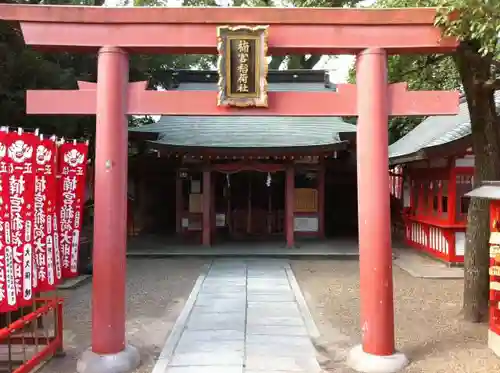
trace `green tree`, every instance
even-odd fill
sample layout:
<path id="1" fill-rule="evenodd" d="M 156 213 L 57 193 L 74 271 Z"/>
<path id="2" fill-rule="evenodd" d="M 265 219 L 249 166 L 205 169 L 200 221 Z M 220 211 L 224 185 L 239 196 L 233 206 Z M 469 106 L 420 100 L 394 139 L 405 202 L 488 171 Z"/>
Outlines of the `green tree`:
<path id="1" fill-rule="evenodd" d="M 500 180 L 500 118 L 495 108 L 494 95 L 495 90 L 500 88 L 500 46 L 499 42 L 500 22 L 500 0 L 380 0 L 376 5 L 382 7 L 399 7 L 434 6 L 438 8 L 435 24 L 442 29 L 443 35 L 456 37 L 459 41 L 457 52 L 450 56 L 399 57 L 399 60 L 391 58 L 390 73 L 395 78 L 409 81 L 414 88 L 447 89 L 456 87 L 458 81 L 468 103 L 471 121 L 473 150 L 475 154 L 475 165 L 474 182 L 476 186 L 484 180 Z M 489 277 L 488 273 L 489 261 L 488 245 L 489 231 L 489 212 L 487 200 L 473 199 L 469 207 L 464 266 L 465 270 L 463 314 L 466 320 L 476 322 L 484 321 L 488 314 Z M 407 119 L 404 126 L 410 123 Z"/>

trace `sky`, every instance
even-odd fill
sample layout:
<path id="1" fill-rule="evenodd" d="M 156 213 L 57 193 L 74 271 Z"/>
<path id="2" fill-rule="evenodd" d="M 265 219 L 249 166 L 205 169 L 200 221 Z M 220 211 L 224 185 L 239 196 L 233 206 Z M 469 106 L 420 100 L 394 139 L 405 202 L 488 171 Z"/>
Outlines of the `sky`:
<path id="1" fill-rule="evenodd" d="M 335 83 L 344 83 L 347 81 L 348 73 L 350 69 L 354 62 L 354 56 L 350 55 L 341 55 L 330 58 L 327 56 L 323 56 L 314 69 L 321 69 L 328 70 L 330 75 L 330 80 Z"/>

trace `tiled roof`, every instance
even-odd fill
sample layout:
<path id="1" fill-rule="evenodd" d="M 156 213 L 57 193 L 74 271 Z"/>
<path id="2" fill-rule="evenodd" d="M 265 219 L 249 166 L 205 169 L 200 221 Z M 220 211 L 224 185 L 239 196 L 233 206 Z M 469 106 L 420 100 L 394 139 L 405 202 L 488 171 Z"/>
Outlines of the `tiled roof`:
<path id="1" fill-rule="evenodd" d="M 136 128 L 129 129 L 134 132 L 151 132 L 159 134 L 156 143 L 165 145 L 188 146 L 217 147 L 290 147 L 328 145 L 340 142 L 339 132 L 356 132 L 356 127 L 336 117 L 269 117 L 243 116 L 239 117 L 229 116 L 162 116 L 157 123 Z"/>
<path id="2" fill-rule="evenodd" d="M 452 116 L 433 116 L 427 118 L 415 128 L 406 135 L 391 145 L 389 147 L 389 156 L 390 160 L 411 155 L 420 151 L 424 151 L 428 148 L 445 144 L 465 137 L 471 134 L 471 129 L 469 113 L 467 103 L 462 100 L 459 109 L 459 114 Z M 496 107 L 500 110 L 500 91 L 496 91 L 495 96 Z"/>

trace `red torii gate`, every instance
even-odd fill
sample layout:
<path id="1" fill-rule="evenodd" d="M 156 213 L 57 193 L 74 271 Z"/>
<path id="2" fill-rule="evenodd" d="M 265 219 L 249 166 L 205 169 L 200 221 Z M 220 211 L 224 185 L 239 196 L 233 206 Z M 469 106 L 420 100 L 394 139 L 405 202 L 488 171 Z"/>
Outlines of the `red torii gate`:
<path id="1" fill-rule="evenodd" d="M 358 116 L 357 149 L 362 345 L 351 350 L 350 363 L 357 371 L 369 372 L 375 368 L 393 372 L 407 364 L 406 358 L 395 351 L 391 245 L 388 181 L 388 117 L 398 115 L 448 115 L 458 113 L 458 92 L 408 92 L 404 83 L 387 85 L 387 55 L 399 53 L 447 53 L 456 49 L 456 40 L 442 37 L 433 24 L 436 9 L 384 9 L 256 8 L 124 8 L 0 5 L 0 19 L 19 22 L 27 45 L 43 49 L 98 53 L 98 83 L 80 82 L 78 91 L 27 91 L 27 114 L 97 114 L 95 176 L 94 269 L 92 331 L 92 348 L 83 355 L 78 364 L 79 373 L 127 372 L 139 364 L 138 352 L 125 342 L 125 301 L 127 152 L 127 114 L 210 115 L 255 115 Z M 258 25 L 269 25 L 269 54 L 357 54 L 357 85 L 341 85 L 337 92 L 269 92 L 269 108 L 251 109 L 221 108 L 216 105 L 217 92 L 147 91 L 145 82 L 128 82 L 128 53 L 171 53 L 216 54 L 216 27 L 222 25 Z"/>

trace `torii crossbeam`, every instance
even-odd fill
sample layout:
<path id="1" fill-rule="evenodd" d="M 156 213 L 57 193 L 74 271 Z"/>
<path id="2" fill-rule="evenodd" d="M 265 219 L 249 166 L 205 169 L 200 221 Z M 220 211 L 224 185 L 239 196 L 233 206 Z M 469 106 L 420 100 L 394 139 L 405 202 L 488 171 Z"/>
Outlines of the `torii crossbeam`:
<path id="1" fill-rule="evenodd" d="M 126 115 L 163 115 L 219 116 L 224 115 L 251 116 L 358 116 L 356 84 L 337 84 L 337 91 L 297 92 L 269 92 L 269 108 L 242 109 L 217 106 L 217 91 L 164 91 L 146 90 L 147 81 L 128 83 L 126 103 Z M 407 83 L 395 83 L 387 86 L 388 116 L 407 116 L 448 115 L 457 113 L 457 105 L 458 93 L 450 91 L 407 91 Z M 78 82 L 79 90 L 33 90 L 27 92 L 27 114 L 80 114 L 95 115 L 97 107 L 97 84 L 89 82 Z"/>
<path id="2" fill-rule="evenodd" d="M 27 113 L 32 114 L 95 114 L 97 119 L 95 173 L 94 268 L 93 291 L 92 348 L 83 355 L 77 367 L 80 373 L 124 372 L 133 370 L 139 363 L 137 351 L 125 343 L 125 272 L 127 165 L 127 114 L 212 115 L 253 115 L 358 116 L 357 149 L 360 270 L 362 344 L 351 351 L 349 362 L 354 369 L 365 372 L 378 371 L 396 371 L 407 363 L 406 358 L 395 351 L 388 165 L 388 119 L 390 115 L 452 115 L 458 112 L 458 92 L 407 92 L 405 84 L 387 84 L 387 55 L 397 53 L 446 53 L 455 51 L 457 40 L 443 37 L 434 24 L 436 9 L 347 9 L 293 8 L 127 8 L 1 5 L 0 19 L 19 22 L 27 44 L 41 49 L 98 53 L 98 83 L 81 83 L 78 91 L 28 91 Z M 217 53 L 216 27 L 223 25 L 259 25 L 269 25 L 269 54 L 357 54 L 357 85 L 340 85 L 338 92 L 270 92 L 268 109 L 223 109 L 216 106 L 216 92 L 147 91 L 144 82 L 128 83 L 128 53 Z"/>

